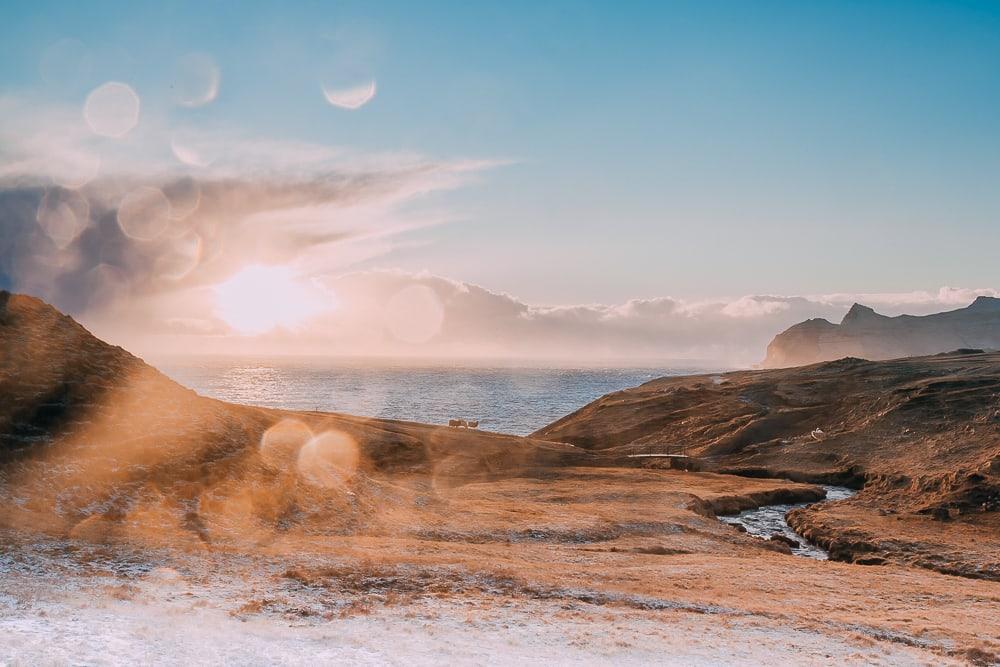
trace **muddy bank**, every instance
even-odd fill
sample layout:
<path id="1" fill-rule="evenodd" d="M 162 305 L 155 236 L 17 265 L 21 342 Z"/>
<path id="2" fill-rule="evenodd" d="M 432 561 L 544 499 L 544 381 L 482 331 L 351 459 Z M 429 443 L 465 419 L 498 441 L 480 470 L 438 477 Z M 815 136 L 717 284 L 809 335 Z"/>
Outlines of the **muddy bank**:
<path id="1" fill-rule="evenodd" d="M 787 522 L 801 535 L 827 549 L 831 559 L 862 565 L 883 565 L 892 564 L 924 568 L 945 574 L 976 579 L 1000 581 L 1000 567 L 996 555 L 1000 546 L 1000 519 L 995 513 L 977 517 L 959 516 L 945 523 L 923 514 L 888 511 L 883 508 L 873 508 L 864 497 L 826 506 L 815 506 L 791 511 Z"/>
<path id="2" fill-rule="evenodd" d="M 784 487 L 741 494 L 727 495 L 716 497 L 707 503 L 716 515 L 734 515 L 744 511 L 767 506 L 788 504 L 813 503 L 823 500 L 826 496 L 826 492 L 821 486 L 801 484 L 795 484 Z"/>
<path id="3" fill-rule="evenodd" d="M 716 472 L 746 477 L 763 478 L 779 478 L 803 483 L 843 487 L 859 490 L 865 486 L 867 477 L 862 468 L 857 466 L 847 469 L 823 472 L 803 471 L 797 469 L 777 466 L 730 466 L 723 464 L 713 468 Z"/>

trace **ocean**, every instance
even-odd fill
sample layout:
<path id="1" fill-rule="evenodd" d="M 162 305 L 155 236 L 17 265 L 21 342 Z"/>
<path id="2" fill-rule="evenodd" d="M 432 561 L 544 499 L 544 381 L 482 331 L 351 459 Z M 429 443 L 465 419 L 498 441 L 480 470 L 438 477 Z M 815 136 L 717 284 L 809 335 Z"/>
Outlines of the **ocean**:
<path id="1" fill-rule="evenodd" d="M 719 369 L 689 367 L 577 368 L 459 364 L 422 366 L 383 361 L 300 358 L 254 359 L 192 357 L 156 363 L 157 367 L 173 379 L 203 395 L 236 403 L 297 410 L 316 410 L 442 424 L 453 418 L 479 419 L 481 429 L 525 436 L 603 395 L 640 384 L 659 377 L 715 371 Z"/>

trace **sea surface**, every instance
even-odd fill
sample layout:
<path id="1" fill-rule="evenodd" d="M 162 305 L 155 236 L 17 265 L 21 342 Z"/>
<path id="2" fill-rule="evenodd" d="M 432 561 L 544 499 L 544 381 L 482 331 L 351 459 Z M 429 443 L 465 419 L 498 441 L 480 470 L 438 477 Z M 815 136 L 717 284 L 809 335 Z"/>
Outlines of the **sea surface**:
<path id="1" fill-rule="evenodd" d="M 379 361 L 302 358 L 259 359 L 193 358 L 164 360 L 154 365 L 173 379 L 203 395 L 235 403 L 299 410 L 317 410 L 441 424 L 456 418 L 479 420 L 481 429 L 525 436 L 604 395 L 661 377 L 716 371 L 721 369 L 689 367 L 593 368 L 567 368 L 472 365 L 437 365 L 417 366 Z"/>

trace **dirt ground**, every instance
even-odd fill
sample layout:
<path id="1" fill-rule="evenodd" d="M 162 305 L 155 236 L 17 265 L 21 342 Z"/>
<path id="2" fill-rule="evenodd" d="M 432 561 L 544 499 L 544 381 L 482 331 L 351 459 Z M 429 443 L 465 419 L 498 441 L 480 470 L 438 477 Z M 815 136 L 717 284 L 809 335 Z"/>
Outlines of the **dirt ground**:
<path id="1" fill-rule="evenodd" d="M 236 657 L 249 647 L 227 652 L 217 644 L 221 636 L 253 634 L 260 654 L 294 663 L 304 646 L 345 661 L 424 660 L 443 654 L 465 662 L 486 662 L 500 650 L 534 664 L 555 660 L 699 663 L 739 662 L 762 664 L 781 658 L 801 663 L 839 661 L 895 664 L 990 663 L 1000 655 L 1000 583 L 949 576 L 924 569 L 891 565 L 874 567 L 809 559 L 776 551 L 774 544 L 741 533 L 711 516 L 713 503 L 771 495 L 808 494 L 812 487 L 781 481 L 673 471 L 583 468 L 431 489 L 426 480 L 411 476 L 392 480 L 398 488 L 435 496 L 421 511 L 399 505 L 380 525 L 348 535 L 294 530 L 249 543 L 208 544 L 191 539 L 182 550 L 174 538 L 156 546 L 138 525 L 134 534 L 120 524 L 105 542 L 6 534 L 0 599 L 8 604 L 0 619 L 9 655 L 26 661 L 42 649 L 42 633 L 52 630 L 45 647 L 74 645 L 96 625 L 108 624 L 121 638 L 141 626 L 146 645 L 166 645 L 179 659 L 181 643 L 202 642 L 207 655 Z M 150 619 L 165 605 L 177 622 L 159 626 Z M 122 656 L 139 650 L 123 637 Z M 329 642 L 348 641 L 338 654 Z"/>

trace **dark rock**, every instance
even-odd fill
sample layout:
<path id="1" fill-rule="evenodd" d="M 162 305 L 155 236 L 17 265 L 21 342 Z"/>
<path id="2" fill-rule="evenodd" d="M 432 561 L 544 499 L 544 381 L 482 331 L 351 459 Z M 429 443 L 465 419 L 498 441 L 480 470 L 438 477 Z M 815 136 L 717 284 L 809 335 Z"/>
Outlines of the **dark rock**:
<path id="1" fill-rule="evenodd" d="M 939 506 L 931 509 L 930 514 L 933 519 L 939 521 L 949 521 L 952 517 L 949 508 Z"/>
<path id="2" fill-rule="evenodd" d="M 635 553 L 653 555 L 678 555 L 690 553 L 691 552 L 681 549 L 677 549 L 665 547 L 661 545 L 657 545 L 649 547 L 638 547 L 632 550 Z"/>
<path id="3" fill-rule="evenodd" d="M 854 559 L 854 564 L 875 566 L 876 565 L 882 565 L 886 564 L 886 560 L 879 556 L 865 556 Z"/>
<path id="4" fill-rule="evenodd" d="M 781 533 L 775 533 L 770 536 L 769 541 L 781 543 L 785 544 L 794 549 L 801 548 L 801 543 Z"/>
<path id="5" fill-rule="evenodd" d="M 792 555 L 792 548 L 783 542 L 764 540 L 760 544 L 766 549 L 788 555 Z"/>

